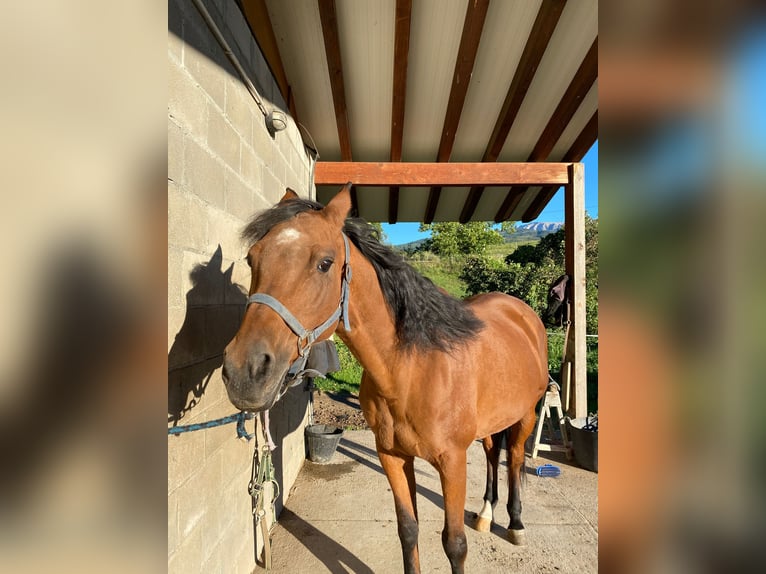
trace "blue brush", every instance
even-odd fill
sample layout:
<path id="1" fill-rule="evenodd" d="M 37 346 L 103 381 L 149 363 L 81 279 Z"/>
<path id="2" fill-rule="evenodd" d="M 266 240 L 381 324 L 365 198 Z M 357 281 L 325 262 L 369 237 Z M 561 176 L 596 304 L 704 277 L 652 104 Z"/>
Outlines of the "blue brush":
<path id="1" fill-rule="evenodd" d="M 561 471 L 559 467 L 550 464 L 547 464 L 537 467 L 536 472 L 537 475 L 543 477 L 556 477 L 560 475 Z"/>

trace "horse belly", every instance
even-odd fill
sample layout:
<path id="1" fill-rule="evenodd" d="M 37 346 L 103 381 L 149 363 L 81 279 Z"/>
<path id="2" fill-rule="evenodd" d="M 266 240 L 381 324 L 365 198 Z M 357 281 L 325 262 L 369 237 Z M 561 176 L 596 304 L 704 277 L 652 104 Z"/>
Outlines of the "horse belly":
<path id="1" fill-rule="evenodd" d="M 547 388 L 547 350 L 544 328 L 539 320 L 527 306 L 516 300 L 510 305 L 505 304 L 512 298 L 503 296 L 496 298 L 499 304 L 493 313 L 478 313 L 487 326 L 476 354 L 483 357 L 475 372 L 477 383 L 477 421 L 476 438 L 481 438 L 510 427 L 530 412 Z"/>

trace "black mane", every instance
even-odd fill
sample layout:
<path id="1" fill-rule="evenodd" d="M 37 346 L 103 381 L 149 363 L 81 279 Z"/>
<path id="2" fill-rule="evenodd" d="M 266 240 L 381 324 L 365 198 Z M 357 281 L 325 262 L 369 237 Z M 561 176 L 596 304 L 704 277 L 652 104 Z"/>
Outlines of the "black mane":
<path id="1" fill-rule="evenodd" d="M 378 231 L 361 218 L 347 218 L 343 231 L 374 267 L 385 299 L 394 318 L 399 345 L 404 349 L 416 348 L 449 351 L 457 345 L 471 339 L 484 325 L 463 302 L 439 290 L 432 282 L 415 271 L 399 254 L 380 242 Z M 242 238 L 252 244 L 261 239 L 273 226 L 288 220 L 305 211 L 319 211 L 324 207 L 316 202 L 303 199 L 295 199 L 281 203 L 259 214 L 242 232 Z"/>

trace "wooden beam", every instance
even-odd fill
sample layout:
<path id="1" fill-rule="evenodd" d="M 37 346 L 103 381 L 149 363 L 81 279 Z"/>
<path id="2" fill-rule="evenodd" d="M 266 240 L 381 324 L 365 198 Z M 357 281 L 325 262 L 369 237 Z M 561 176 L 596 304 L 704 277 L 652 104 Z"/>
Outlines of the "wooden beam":
<path id="1" fill-rule="evenodd" d="M 282 96 L 290 109 L 292 115 L 294 116 L 294 104 L 290 107 L 290 94 L 289 85 L 281 58 L 276 38 L 267 8 L 265 0 L 240 0 L 241 7 L 255 39 L 276 81 Z"/>
<path id="2" fill-rule="evenodd" d="M 388 222 L 392 224 L 396 223 L 398 219 L 399 190 L 399 186 L 391 186 L 389 189 L 389 207 Z"/>
<path id="3" fill-rule="evenodd" d="M 405 107 L 408 61 L 411 18 L 412 0 L 397 0 L 396 6 L 395 25 L 392 115 L 390 153 L 390 161 L 395 162 L 401 161 Z M 396 223 L 398 215 L 399 186 L 392 186 L 389 191 L 389 223 Z"/>
<path id="4" fill-rule="evenodd" d="M 543 56 L 563 10 L 566 0 L 550 0 L 542 2 L 502 107 L 482 159 L 483 163 L 497 161 L 511 128 L 533 79 L 538 66 Z M 484 191 L 483 185 L 471 188 L 460 216 L 460 222 L 465 223 L 471 219 Z"/>
<path id="5" fill-rule="evenodd" d="M 442 163 L 399 163 L 377 162 L 320 162 L 315 167 L 315 185 L 343 185 L 350 180 L 354 185 L 369 186 L 407 186 L 424 187 L 437 185 L 457 187 L 479 185 L 498 186 L 518 184 L 541 185 L 560 185 L 568 182 L 567 163 L 561 163 Z"/>
<path id="6" fill-rule="evenodd" d="M 596 38 L 590 48 L 570 83 L 527 160 L 529 162 L 545 161 L 563 132 L 576 112 L 581 102 L 591 88 L 598 76 L 598 38 Z M 510 212 L 499 209 L 495 216 L 495 221 L 504 221 L 510 217 Z M 525 190 L 509 190 L 508 194 L 527 191 Z"/>
<path id="7" fill-rule="evenodd" d="M 448 162 L 454 145 L 455 138 L 466 97 L 476 57 L 489 4 L 489 0 L 469 0 L 466 11 L 462 33 L 454 70 L 452 84 L 436 162 Z M 432 222 L 438 203 L 442 187 L 431 188 L 424 223 Z"/>
<path id="8" fill-rule="evenodd" d="M 336 9 L 334 0 L 317 0 L 318 4 L 332 94 L 342 161 L 352 161 L 352 156 L 343 73 L 343 69 L 340 48 Z M 356 190 L 351 189 L 352 210 L 358 210 Z"/>
<path id="9" fill-rule="evenodd" d="M 596 111 L 578 136 L 575 141 L 566 153 L 562 161 L 567 162 L 579 162 L 593 145 L 598 137 L 598 111 Z M 535 198 L 523 214 L 521 220 L 526 223 L 532 221 L 538 217 L 543 209 L 557 192 L 560 186 L 547 186 L 540 190 Z"/>
<path id="10" fill-rule="evenodd" d="M 583 163 L 574 163 L 569 166 L 570 181 L 565 188 L 565 252 L 566 272 L 571 276 L 571 300 L 569 337 L 565 362 L 572 364 L 569 393 L 572 399 L 568 415 L 575 417 L 585 417 L 587 412 L 586 319 L 585 294 L 585 273 L 584 174 Z"/>

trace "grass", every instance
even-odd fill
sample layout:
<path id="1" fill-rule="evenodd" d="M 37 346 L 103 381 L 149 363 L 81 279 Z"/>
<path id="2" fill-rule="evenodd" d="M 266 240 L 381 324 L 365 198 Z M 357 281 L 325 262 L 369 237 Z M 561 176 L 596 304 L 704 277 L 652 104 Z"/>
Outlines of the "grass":
<path id="1" fill-rule="evenodd" d="M 461 299 L 466 296 L 466 286 L 464 282 L 459 279 L 459 274 L 452 271 L 439 262 L 423 262 L 413 261 L 411 263 L 414 268 L 424 276 L 430 279 L 438 286 L 444 289 L 453 296 Z"/>
<path id="2" fill-rule="evenodd" d="M 335 343 L 338 353 L 341 369 L 334 373 L 329 373 L 326 378 L 316 378 L 313 385 L 318 389 L 324 391 L 336 392 L 358 395 L 361 380 L 362 368 L 345 344 L 339 339 L 335 337 Z"/>

